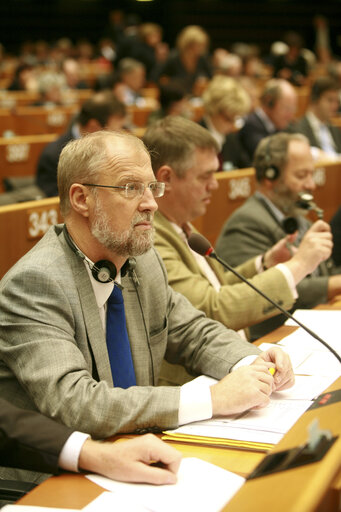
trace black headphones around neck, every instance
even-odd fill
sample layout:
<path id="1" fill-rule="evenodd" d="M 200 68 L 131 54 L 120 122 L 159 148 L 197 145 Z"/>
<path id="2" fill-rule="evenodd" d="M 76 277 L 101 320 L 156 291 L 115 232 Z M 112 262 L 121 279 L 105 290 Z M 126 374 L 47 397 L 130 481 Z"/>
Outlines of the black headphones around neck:
<path id="1" fill-rule="evenodd" d="M 117 275 L 117 271 L 116 267 L 112 261 L 106 260 L 100 260 L 94 263 L 78 248 L 72 239 L 69 233 L 65 224 L 64 223 L 63 231 L 67 242 L 71 249 L 83 260 L 87 262 L 94 278 L 96 280 L 101 283 L 106 283 L 114 281 Z M 130 265 L 130 261 L 128 258 L 121 269 L 121 276 L 123 277 L 126 273 Z"/>

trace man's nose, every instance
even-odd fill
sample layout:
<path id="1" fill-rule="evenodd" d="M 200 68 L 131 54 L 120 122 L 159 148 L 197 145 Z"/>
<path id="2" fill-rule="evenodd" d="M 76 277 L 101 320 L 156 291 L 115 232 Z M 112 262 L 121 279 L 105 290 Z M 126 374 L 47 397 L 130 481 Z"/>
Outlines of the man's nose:
<path id="1" fill-rule="evenodd" d="M 304 185 L 305 185 L 305 188 L 309 191 L 314 191 L 316 189 L 316 185 L 313 174 L 312 174 L 307 177 L 307 178 Z"/>
<path id="2" fill-rule="evenodd" d="M 139 209 L 141 210 L 145 210 L 156 211 L 158 207 L 158 205 L 156 201 L 152 192 L 149 187 L 146 187 L 145 189 L 139 205 Z"/>
<path id="3" fill-rule="evenodd" d="M 208 182 L 208 189 L 211 190 L 215 190 L 217 189 L 219 185 L 217 180 L 214 174 Z"/>

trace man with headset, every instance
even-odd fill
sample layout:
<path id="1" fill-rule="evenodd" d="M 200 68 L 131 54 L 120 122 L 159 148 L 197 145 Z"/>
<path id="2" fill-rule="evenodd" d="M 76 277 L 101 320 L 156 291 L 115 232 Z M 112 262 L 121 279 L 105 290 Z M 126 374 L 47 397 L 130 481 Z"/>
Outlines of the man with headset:
<path id="1" fill-rule="evenodd" d="M 140 139 L 125 133 L 99 131 L 69 143 L 62 151 L 58 167 L 58 183 L 61 211 L 66 224 L 52 227 L 39 243 L 5 275 L 0 284 L 0 355 L 0 395 L 13 402 L 41 412 L 73 428 L 90 434 L 95 438 L 104 438 L 119 432 L 143 432 L 175 427 L 191 421 L 238 413 L 253 407 L 267 406 L 271 391 L 291 387 L 294 379 L 289 357 L 277 347 L 262 352 L 219 323 L 209 319 L 168 286 L 167 275 L 159 255 L 153 247 L 153 215 L 157 208 L 155 199 L 164 193 L 164 184 L 155 181 L 148 151 Z M 182 386 L 156 387 L 163 357 L 170 362 L 183 364 L 192 375 L 204 374 L 219 380 L 213 384 L 202 377 Z M 274 376 L 268 371 L 271 366 L 277 368 Z M 26 480 L 38 477 L 25 475 Z"/>
<path id="2" fill-rule="evenodd" d="M 278 133 L 262 140 L 257 148 L 254 161 L 258 186 L 256 192 L 239 208 L 228 219 L 223 227 L 216 244 L 217 253 L 232 265 L 242 262 L 268 249 L 285 235 L 285 222 L 295 217 L 298 228 L 298 235 L 295 245 L 299 243 L 310 226 L 310 222 L 306 218 L 307 211 L 298 206 L 299 194 L 303 192 L 313 193 L 316 184 L 313 179 L 314 165 L 309 143 L 304 135 L 298 134 Z M 313 273 L 302 280 L 297 286 L 298 298 L 294 308 L 312 308 L 321 303 L 326 302 L 341 292 L 341 276 L 338 269 L 334 267 L 332 260 L 321 263 Z M 251 335 L 253 339 L 265 334 L 284 322 L 284 315 L 280 315 L 251 327 Z"/>

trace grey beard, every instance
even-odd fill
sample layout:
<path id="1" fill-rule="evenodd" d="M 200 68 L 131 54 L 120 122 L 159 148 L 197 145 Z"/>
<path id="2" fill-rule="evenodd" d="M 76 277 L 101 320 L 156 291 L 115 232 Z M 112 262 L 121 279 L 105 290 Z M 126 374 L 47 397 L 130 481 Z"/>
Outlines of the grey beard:
<path id="1" fill-rule="evenodd" d="M 148 212 L 141 214 L 137 214 L 133 217 L 131 228 L 118 235 L 111 231 L 109 225 L 109 220 L 103 211 L 97 210 L 97 216 L 91 227 L 91 233 L 104 247 L 120 256 L 129 257 L 142 255 L 152 247 L 154 239 L 154 229 L 143 231 L 135 230 L 134 225 L 141 220 L 146 220 L 150 221 L 152 213 Z"/>

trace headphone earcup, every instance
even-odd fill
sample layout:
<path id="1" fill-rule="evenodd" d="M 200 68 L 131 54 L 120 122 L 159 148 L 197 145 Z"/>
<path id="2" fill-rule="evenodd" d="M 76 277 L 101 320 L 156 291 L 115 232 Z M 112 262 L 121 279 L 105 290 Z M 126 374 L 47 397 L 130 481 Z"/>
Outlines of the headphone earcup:
<path id="1" fill-rule="evenodd" d="M 277 179 L 279 179 L 278 178 L 280 174 L 279 170 L 277 166 L 275 166 L 273 165 L 264 170 L 264 177 L 269 180 L 273 181 Z"/>
<path id="2" fill-rule="evenodd" d="M 91 270 L 93 276 L 98 282 L 105 283 L 112 281 L 116 278 L 117 272 L 115 265 L 111 262 L 107 260 L 98 260 L 93 266 Z"/>

